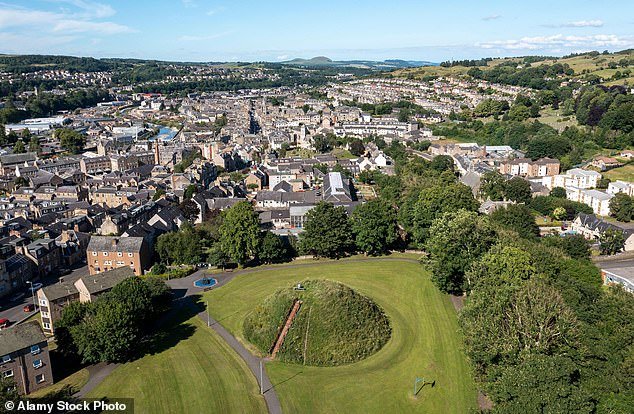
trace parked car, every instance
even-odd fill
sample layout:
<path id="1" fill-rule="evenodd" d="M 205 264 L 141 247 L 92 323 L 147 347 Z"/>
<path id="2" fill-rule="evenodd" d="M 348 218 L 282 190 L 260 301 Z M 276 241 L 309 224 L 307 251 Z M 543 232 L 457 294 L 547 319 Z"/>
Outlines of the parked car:
<path id="1" fill-rule="evenodd" d="M 9 320 L 5 318 L 1 318 L 0 321 L 0 329 L 2 329 L 8 327 L 10 325 L 10 321 Z"/>
<path id="2" fill-rule="evenodd" d="M 24 306 L 23 309 L 24 312 L 29 313 L 33 311 L 34 311 L 35 308 L 34 304 L 28 304 Z"/>

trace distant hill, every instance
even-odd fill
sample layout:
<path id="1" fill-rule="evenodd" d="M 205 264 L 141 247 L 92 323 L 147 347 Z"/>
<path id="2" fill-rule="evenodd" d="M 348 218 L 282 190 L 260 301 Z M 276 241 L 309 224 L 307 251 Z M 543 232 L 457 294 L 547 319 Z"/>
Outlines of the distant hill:
<path id="1" fill-rule="evenodd" d="M 409 68 L 425 66 L 437 66 L 437 63 L 426 61 L 415 61 L 392 59 L 382 61 L 362 60 L 336 61 L 324 56 L 318 56 L 310 59 L 300 58 L 296 58 L 289 61 L 280 62 L 283 64 L 292 66 L 315 67 L 322 67 L 326 66 L 341 67 L 347 67 L 365 69 L 383 70 Z"/>
<path id="2" fill-rule="evenodd" d="M 400 67 L 393 75 L 399 77 L 411 79 L 424 79 L 429 77 L 448 76 L 466 76 L 470 69 L 475 68 L 486 71 L 498 67 L 514 68 L 525 67 L 536 67 L 542 65 L 566 64 L 574 71 L 573 77 L 582 78 L 597 77 L 599 83 L 607 86 L 618 85 L 634 85 L 634 48 L 611 53 L 603 53 L 596 51 L 572 54 L 560 57 L 544 56 L 529 56 L 479 59 L 475 61 L 462 61 L 454 62 L 449 65 L 445 64 L 423 67 Z M 463 63 L 476 63 L 476 65 L 471 64 L 466 65 Z"/>

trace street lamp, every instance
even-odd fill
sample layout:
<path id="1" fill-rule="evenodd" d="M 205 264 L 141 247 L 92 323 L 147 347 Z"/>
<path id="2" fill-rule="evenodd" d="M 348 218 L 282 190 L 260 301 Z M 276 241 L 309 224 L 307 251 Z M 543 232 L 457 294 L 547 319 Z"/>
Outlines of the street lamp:
<path id="1" fill-rule="evenodd" d="M 32 297 L 34 306 L 34 312 L 37 308 L 37 304 L 36 302 L 34 293 L 33 284 L 31 281 L 26 281 L 27 284 L 31 285 L 30 289 L 32 293 Z"/>

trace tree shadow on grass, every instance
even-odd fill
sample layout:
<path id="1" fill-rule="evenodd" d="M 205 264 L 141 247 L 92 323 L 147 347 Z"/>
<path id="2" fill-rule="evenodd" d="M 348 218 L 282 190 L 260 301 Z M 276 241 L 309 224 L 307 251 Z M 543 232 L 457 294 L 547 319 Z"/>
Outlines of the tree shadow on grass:
<path id="1" fill-rule="evenodd" d="M 143 340 L 139 347 L 141 351 L 135 359 L 148 355 L 154 355 L 162 352 L 174 347 L 180 342 L 189 338 L 195 333 L 196 327 L 186 322 L 201 312 L 201 307 L 196 303 L 195 298 L 183 298 L 178 300 L 173 301 L 171 309 L 159 318 L 155 323 L 155 333 Z"/>

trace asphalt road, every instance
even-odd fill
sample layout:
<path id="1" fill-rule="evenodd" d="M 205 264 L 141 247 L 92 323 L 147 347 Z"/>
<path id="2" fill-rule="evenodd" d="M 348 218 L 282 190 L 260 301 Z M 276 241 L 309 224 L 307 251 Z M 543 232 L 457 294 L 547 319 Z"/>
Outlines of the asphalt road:
<path id="1" fill-rule="evenodd" d="M 606 270 L 618 268 L 634 268 L 634 258 L 631 257 L 627 258 L 621 258 L 623 259 L 616 258 L 613 260 L 598 262 L 595 263 L 596 266 L 601 269 L 606 269 Z"/>
<path id="2" fill-rule="evenodd" d="M 35 310 L 26 314 L 23 309 L 26 304 L 33 304 L 33 297 L 28 286 L 21 292 L 25 293 L 23 297 L 15 301 L 10 300 L 20 292 L 16 292 L 10 295 L 6 298 L 0 299 L 0 318 L 7 318 L 12 324 L 25 318 L 33 314 Z M 82 267 L 75 269 L 67 276 L 88 274 L 88 266 L 82 266 Z M 59 278 L 57 277 L 52 277 L 46 279 L 33 281 L 42 283 L 45 286 L 58 282 Z"/>

